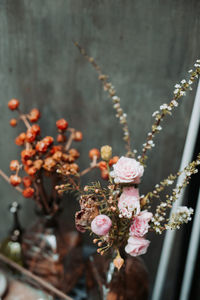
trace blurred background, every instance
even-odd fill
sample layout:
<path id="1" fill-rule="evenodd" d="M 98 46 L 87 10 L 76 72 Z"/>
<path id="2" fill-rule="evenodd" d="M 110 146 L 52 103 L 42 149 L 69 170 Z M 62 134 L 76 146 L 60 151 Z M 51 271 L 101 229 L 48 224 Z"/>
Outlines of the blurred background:
<path id="1" fill-rule="evenodd" d="M 191 69 L 196 59 L 200 57 L 200 17 L 200 2 L 196 0 L 170 0 L 166 1 L 156 0 L 109 0 L 83 0 L 42 0 L 17 0 L 0 0 L 0 164 L 0 168 L 8 174 L 10 160 L 18 158 L 20 149 L 14 143 L 14 139 L 19 132 L 19 128 L 12 129 L 9 125 L 10 118 L 15 114 L 8 110 L 7 103 L 12 97 L 20 100 L 22 110 L 28 112 L 31 108 L 38 107 L 43 115 L 40 121 L 43 135 L 56 135 L 56 120 L 63 117 L 67 119 L 70 126 L 82 131 L 85 139 L 77 146 L 81 153 L 80 162 L 82 170 L 89 165 L 88 152 L 90 148 L 111 144 L 114 155 L 124 155 L 121 127 L 116 119 L 111 102 L 104 91 L 92 67 L 80 54 L 72 41 L 78 41 L 99 64 L 105 74 L 108 74 L 120 97 L 122 107 L 128 114 L 128 120 L 132 138 L 132 147 L 141 150 L 152 124 L 152 114 L 162 103 L 168 103 L 172 96 L 175 84 L 187 76 L 187 71 Z M 193 91 L 187 94 L 179 108 L 162 123 L 163 130 L 156 140 L 156 148 L 149 154 L 148 167 L 141 186 L 142 195 L 153 188 L 155 184 L 179 168 L 186 135 L 194 100 L 196 89 L 195 84 Z M 7 235 L 11 217 L 8 212 L 8 205 L 16 199 L 24 206 L 20 213 L 21 221 L 25 228 L 35 219 L 34 205 L 30 199 L 24 199 L 11 187 L 0 178 L 0 240 Z M 176 299 L 177 280 L 180 264 L 179 258 L 182 247 L 182 237 L 189 237 L 190 227 L 179 230 L 175 243 L 165 286 L 167 293 L 162 299 Z M 163 237 L 150 235 L 151 245 L 147 254 L 143 257 L 149 271 L 152 290 L 160 255 Z M 66 198 L 64 215 L 68 222 L 74 224 L 73 215 L 77 204 Z M 83 184 L 96 179 L 99 173 L 94 171 L 83 179 Z M 197 296 L 197 278 L 193 288 Z"/>

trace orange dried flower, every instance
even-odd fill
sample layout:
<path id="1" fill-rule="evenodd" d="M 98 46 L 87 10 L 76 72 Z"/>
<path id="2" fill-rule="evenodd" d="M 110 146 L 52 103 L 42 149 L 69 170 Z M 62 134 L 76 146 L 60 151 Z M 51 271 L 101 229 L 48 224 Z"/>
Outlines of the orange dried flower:
<path id="1" fill-rule="evenodd" d="M 47 151 L 48 145 L 42 140 L 40 141 L 38 141 L 36 145 L 36 149 L 38 152 L 45 153 Z"/>
<path id="2" fill-rule="evenodd" d="M 21 156 L 22 162 L 27 160 L 34 156 L 35 154 L 35 150 L 33 149 L 24 149 L 23 151 L 22 149 Z"/>
<path id="3" fill-rule="evenodd" d="M 80 153 L 75 149 L 73 148 L 69 150 L 69 152 L 70 156 L 74 157 L 76 160 L 80 155 Z"/>
<path id="4" fill-rule="evenodd" d="M 20 165 L 18 160 L 12 160 L 10 163 L 10 169 L 11 171 L 15 171 L 18 170 L 19 166 Z"/>
<path id="5" fill-rule="evenodd" d="M 61 151 L 62 150 L 62 146 L 58 145 L 54 146 L 53 145 L 50 151 L 51 154 L 53 154 L 57 151 Z"/>
<path id="6" fill-rule="evenodd" d="M 10 120 L 10 124 L 13 128 L 14 127 L 17 125 L 17 120 L 14 118 Z"/>
<path id="7" fill-rule="evenodd" d="M 117 156 L 112 157 L 109 161 L 109 166 L 113 166 L 111 165 L 116 164 L 119 159 L 119 157 Z"/>
<path id="8" fill-rule="evenodd" d="M 107 169 L 104 169 L 101 171 L 101 175 L 102 179 L 107 180 L 109 179 L 109 174 Z"/>
<path id="9" fill-rule="evenodd" d="M 11 185 L 16 186 L 20 184 L 21 182 L 21 177 L 20 177 L 17 175 L 11 175 L 10 177 L 10 181 Z"/>
<path id="10" fill-rule="evenodd" d="M 56 122 L 56 124 L 57 128 L 61 130 L 66 130 L 68 126 L 68 122 L 63 118 L 59 120 Z"/>
<path id="11" fill-rule="evenodd" d="M 21 146 L 24 144 L 26 138 L 26 134 L 23 132 L 17 137 L 16 137 L 15 141 L 16 145 Z"/>
<path id="12" fill-rule="evenodd" d="M 37 170 L 33 165 L 32 167 L 28 167 L 26 170 L 27 174 L 31 176 L 34 176 L 37 171 Z"/>
<path id="13" fill-rule="evenodd" d="M 41 130 L 39 125 L 38 124 L 34 124 L 34 126 L 33 124 L 31 128 L 33 132 L 37 135 L 39 135 Z"/>
<path id="14" fill-rule="evenodd" d="M 16 110 L 19 106 L 20 103 L 19 100 L 12 98 L 14 99 L 12 99 L 8 102 L 8 106 L 10 110 Z"/>
<path id="15" fill-rule="evenodd" d="M 40 111 L 36 108 L 35 108 L 31 110 L 28 116 L 28 117 L 31 122 L 37 122 L 40 117 Z"/>
<path id="16" fill-rule="evenodd" d="M 101 170 L 107 170 L 107 165 L 105 161 L 100 161 L 98 164 L 98 166 L 100 169 Z"/>
<path id="17" fill-rule="evenodd" d="M 55 161 L 60 161 L 62 157 L 62 152 L 60 151 L 58 151 L 54 153 L 52 157 L 53 157 L 53 159 L 57 160 Z"/>
<path id="18" fill-rule="evenodd" d="M 33 128 L 29 128 L 26 133 L 26 141 L 30 143 L 34 142 L 36 138 L 36 133 L 31 129 Z"/>
<path id="19" fill-rule="evenodd" d="M 57 142 L 60 143 L 64 143 L 66 140 L 66 136 L 62 134 L 58 134 L 57 137 Z"/>
<path id="20" fill-rule="evenodd" d="M 89 157 L 92 161 L 95 156 L 98 158 L 100 158 L 100 151 L 96 148 L 94 148 L 90 150 L 89 153 Z"/>
<path id="21" fill-rule="evenodd" d="M 49 157 L 44 160 L 43 168 L 48 171 L 52 171 L 55 166 L 56 166 L 56 161 L 51 157 Z"/>
<path id="22" fill-rule="evenodd" d="M 81 141 L 83 139 L 83 135 L 81 131 L 77 131 L 75 132 L 73 137 L 74 141 Z"/>
<path id="23" fill-rule="evenodd" d="M 48 145 L 46 146 L 50 146 L 54 141 L 54 138 L 50 136 L 45 136 L 47 137 L 43 138 L 43 142 L 46 144 Z"/>
<path id="24" fill-rule="evenodd" d="M 30 187 L 26 187 L 28 188 L 24 189 L 22 193 L 25 198 L 31 198 L 34 194 L 34 189 Z"/>
<path id="25" fill-rule="evenodd" d="M 32 182 L 31 178 L 27 176 L 25 176 L 24 178 L 23 176 L 22 182 L 23 180 L 23 184 L 26 188 L 31 186 Z"/>
<path id="26" fill-rule="evenodd" d="M 34 161 L 34 166 L 37 170 L 41 169 L 41 168 L 43 164 L 43 160 L 39 159 Z"/>

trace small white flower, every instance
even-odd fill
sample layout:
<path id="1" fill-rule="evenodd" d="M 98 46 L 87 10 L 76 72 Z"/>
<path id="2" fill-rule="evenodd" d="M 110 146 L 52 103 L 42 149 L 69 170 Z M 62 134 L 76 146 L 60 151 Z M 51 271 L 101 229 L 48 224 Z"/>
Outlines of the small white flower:
<path id="1" fill-rule="evenodd" d="M 173 100 L 171 101 L 174 106 L 177 107 L 178 106 L 178 102 L 175 100 Z"/>
<path id="2" fill-rule="evenodd" d="M 159 115 L 159 111 L 155 111 L 152 115 L 152 117 L 155 117 L 158 113 Z"/>

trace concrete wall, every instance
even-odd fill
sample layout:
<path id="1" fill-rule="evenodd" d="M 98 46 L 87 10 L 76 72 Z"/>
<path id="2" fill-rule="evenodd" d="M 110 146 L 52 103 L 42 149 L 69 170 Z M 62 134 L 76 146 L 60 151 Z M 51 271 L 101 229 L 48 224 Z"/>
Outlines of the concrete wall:
<path id="1" fill-rule="evenodd" d="M 7 101 L 13 97 L 20 99 L 22 108 L 27 111 L 33 107 L 39 107 L 42 113 L 41 125 L 45 134 L 55 134 L 55 121 L 61 117 L 66 117 L 71 125 L 83 131 L 84 139 L 79 148 L 82 153 L 80 163 L 83 169 L 88 163 L 87 151 L 92 147 L 98 147 L 108 143 L 112 145 L 114 153 L 120 155 L 124 153 L 121 130 L 114 116 L 111 102 L 104 93 L 93 69 L 80 55 L 71 41 L 77 40 L 85 47 L 90 55 L 94 56 L 103 69 L 110 77 L 118 92 L 124 110 L 128 112 L 128 120 L 131 130 L 133 147 L 140 150 L 152 122 L 151 114 L 163 103 L 171 99 L 174 84 L 187 76 L 187 72 L 199 56 L 200 42 L 200 2 L 196 0 L 145 0 L 95 0 L 33 0 L 0 0 L 0 156 L 0 166 L 4 171 L 9 172 L 9 161 L 17 157 L 19 151 L 13 142 L 17 129 L 9 128 L 9 119 L 14 116 L 7 108 Z M 149 157 L 148 166 L 140 191 L 144 193 L 152 188 L 154 184 L 178 168 L 180 161 L 195 93 L 195 89 L 184 100 L 173 116 L 168 118 L 163 124 L 163 131 L 156 141 L 156 148 Z M 0 179 L 0 237 L 6 236 L 10 218 L 7 211 L 8 202 L 19 200 L 23 205 L 24 209 L 21 214 L 23 226 L 28 225 L 33 217 L 33 206 L 30 201 L 22 199 L 10 186 Z M 153 281 L 161 247 L 161 238 L 155 237 L 145 258 Z M 89 180 L 94 179 L 91 173 Z"/>

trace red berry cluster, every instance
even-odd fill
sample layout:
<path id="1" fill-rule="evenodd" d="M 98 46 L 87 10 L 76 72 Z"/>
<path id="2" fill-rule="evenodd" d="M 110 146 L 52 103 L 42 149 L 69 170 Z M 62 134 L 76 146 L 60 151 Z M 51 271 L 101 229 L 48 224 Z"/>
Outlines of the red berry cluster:
<path id="1" fill-rule="evenodd" d="M 15 187 L 21 184 L 23 185 L 23 189 L 22 193 L 25 198 L 30 198 L 35 196 L 35 188 L 37 184 L 37 179 L 44 175 L 47 176 L 60 177 L 57 172 L 58 166 L 66 176 L 75 175 L 79 172 L 79 167 L 76 161 L 80 155 L 77 149 L 71 148 L 71 141 L 81 141 L 83 137 L 81 132 L 68 127 L 68 123 L 65 119 L 61 119 L 56 122 L 56 126 L 58 131 L 58 134 L 56 139 L 57 145 L 55 145 L 55 139 L 51 136 L 42 137 L 40 126 L 36 123 L 40 117 L 40 111 L 34 107 L 28 114 L 22 114 L 19 108 L 20 102 L 16 99 L 11 99 L 8 103 L 9 110 L 17 110 L 19 114 L 19 119 L 10 119 L 10 126 L 15 127 L 20 119 L 22 120 L 26 126 L 26 131 L 19 134 L 15 140 L 16 145 L 23 146 L 21 153 L 21 162 L 18 160 L 12 160 L 10 163 L 10 170 L 14 172 L 10 177 L 10 183 Z M 27 174 L 23 177 L 18 175 L 22 169 Z"/>

